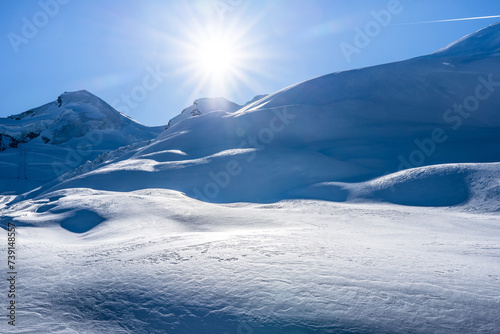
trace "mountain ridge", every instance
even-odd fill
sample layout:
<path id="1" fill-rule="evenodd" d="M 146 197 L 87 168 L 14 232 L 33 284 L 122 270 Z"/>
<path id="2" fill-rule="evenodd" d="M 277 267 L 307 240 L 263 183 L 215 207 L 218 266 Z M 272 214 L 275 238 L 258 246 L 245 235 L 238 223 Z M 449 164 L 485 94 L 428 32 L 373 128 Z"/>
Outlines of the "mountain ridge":
<path id="1" fill-rule="evenodd" d="M 153 139 L 162 131 L 164 127 L 147 127 L 118 112 L 105 102 L 99 98 L 85 90 L 62 93 L 56 100 L 21 113 L 4 118 L 0 118 L 0 152 L 0 165 L 3 173 L 0 179 L 0 193 L 23 192 L 28 191 L 56 179 L 62 174 L 79 166 L 89 160 L 93 160 L 105 152 L 134 143 Z"/>

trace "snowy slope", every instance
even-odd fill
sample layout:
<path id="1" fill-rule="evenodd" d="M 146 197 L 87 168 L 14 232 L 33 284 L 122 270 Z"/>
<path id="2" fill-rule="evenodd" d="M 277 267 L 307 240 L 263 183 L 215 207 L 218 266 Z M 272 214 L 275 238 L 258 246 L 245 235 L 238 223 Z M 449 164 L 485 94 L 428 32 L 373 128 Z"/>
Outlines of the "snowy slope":
<path id="1" fill-rule="evenodd" d="M 0 119 L 0 134 L 1 138 L 0 155 L 0 163 L 3 172 L 0 178 L 0 193 L 12 192 L 19 193 L 35 188 L 77 167 L 88 160 L 93 160 L 104 152 L 114 150 L 122 146 L 153 139 L 162 131 L 163 127 L 147 127 L 140 124 L 120 113 L 99 98 L 86 91 L 66 92 L 55 101 L 20 114 Z"/>
<path id="2" fill-rule="evenodd" d="M 105 107 L 90 107 L 96 100 L 86 101 L 84 111 L 72 112 L 83 104 L 65 105 L 68 120 L 54 123 L 58 102 L 2 123 L 20 122 L 24 131 L 43 128 L 51 142 L 41 143 L 41 135 L 15 149 L 0 152 L 4 166 L 16 169 L 24 147 L 33 147 L 48 158 L 60 157 L 58 139 L 70 145 L 79 133 L 68 124 L 89 123 L 88 133 L 103 134 L 102 141 L 92 153 L 102 150 L 95 160 L 84 163 L 30 193 L 0 195 L 0 224 L 5 241 L 9 222 L 17 225 L 19 292 L 18 325 L 14 330 L 1 321 L 0 332 L 33 333 L 224 333 L 496 333 L 500 327 L 500 247 L 500 173 L 499 58 L 496 54 L 500 25 L 494 25 L 431 55 L 397 63 L 326 75 L 256 99 L 241 108 L 224 99 L 200 99 L 171 122 L 170 126 L 153 140 L 127 142 L 121 116 L 111 113 L 108 120 L 97 121 Z M 453 106 L 476 101 L 480 103 L 473 111 Z M 12 187 L 19 192 L 21 182 L 31 182 L 12 177 Z M 7 245 L 0 244 L 0 255 L 7 258 Z M 12 138 L 23 133 L 9 128 Z M 103 121 L 109 132 L 97 130 Z M 130 132 L 139 135 L 132 121 Z M 29 166 L 34 171 L 43 171 L 43 167 Z M 129 143 L 117 149 L 115 143 Z"/>
<path id="3" fill-rule="evenodd" d="M 208 112 L 200 113 L 197 104 L 184 110 L 155 141 L 128 154 L 106 160 L 103 165 L 95 164 L 88 172 L 42 190 L 87 187 L 101 190 L 128 191 L 155 187 L 178 190 L 192 197 L 211 202 L 271 202 L 300 195 L 304 198 L 335 199 L 337 194 L 318 196 L 316 192 L 304 193 L 304 189 L 314 189 L 317 184 L 330 182 L 356 183 L 368 186 L 371 179 L 417 167 L 461 163 L 492 163 L 500 161 L 500 57 L 490 51 L 500 47 L 497 36 L 500 32 L 500 23 L 471 35 L 442 51 L 439 57 L 434 54 L 405 61 L 351 71 L 335 73 L 300 83 L 264 97 L 238 110 L 231 103 L 225 111 L 221 105 L 230 103 L 223 99 L 200 100 Z M 470 192 L 454 186 L 449 189 L 450 199 L 436 202 L 415 198 L 402 201 L 407 204 L 449 205 L 461 203 L 469 199 Z M 442 173 L 439 169 L 427 169 L 426 173 L 437 173 L 428 180 L 438 180 Z M 416 180 L 398 188 L 399 192 L 420 182 Z M 405 177 L 412 178 L 421 172 L 407 172 Z M 462 179 L 458 173 L 448 180 Z M 473 186 L 464 180 L 463 187 Z M 210 102 L 216 107 L 205 107 Z M 122 179 L 131 180 L 123 184 Z"/>
<path id="4" fill-rule="evenodd" d="M 3 214 L 2 224 L 12 220 L 18 227 L 18 237 L 22 244 L 19 274 L 20 307 L 18 311 L 18 333 L 173 333 L 178 334 L 209 333 L 495 333 L 500 325 L 498 313 L 500 272 L 498 239 L 500 222 L 498 216 L 458 212 L 447 209 L 426 209 L 392 205 L 350 204 L 315 201 L 285 201 L 271 205 L 253 204 L 219 205 L 196 201 L 171 190 L 149 189 L 129 193 L 67 188 L 41 198 L 11 205 Z M 5 333 L 6 323 L 1 322 L 0 329 Z"/>
<path id="5" fill-rule="evenodd" d="M 473 57 L 496 56 L 500 56 L 500 36 L 498 33 L 500 23 L 496 23 L 477 32 L 468 35 L 434 53 L 433 56 L 442 57 Z"/>

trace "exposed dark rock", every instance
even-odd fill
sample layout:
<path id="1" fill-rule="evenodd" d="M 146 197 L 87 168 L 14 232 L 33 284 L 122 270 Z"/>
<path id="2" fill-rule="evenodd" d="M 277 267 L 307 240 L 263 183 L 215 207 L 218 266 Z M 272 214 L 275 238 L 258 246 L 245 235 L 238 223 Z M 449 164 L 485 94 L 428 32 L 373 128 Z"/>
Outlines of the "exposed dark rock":
<path id="1" fill-rule="evenodd" d="M 15 138 L 11 136 L 4 134 L 0 134 L 0 151 L 3 151 L 9 148 L 17 148 L 19 143 L 19 141 Z"/>
<path id="2" fill-rule="evenodd" d="M 29 117 L 33 117 L 35 115 L 35 111 L 33 110 L 29 110 L 27 111 L 17 115 L 8 116 L 9 119 L 18 120 L 20 120 L 29 116 Z"/>

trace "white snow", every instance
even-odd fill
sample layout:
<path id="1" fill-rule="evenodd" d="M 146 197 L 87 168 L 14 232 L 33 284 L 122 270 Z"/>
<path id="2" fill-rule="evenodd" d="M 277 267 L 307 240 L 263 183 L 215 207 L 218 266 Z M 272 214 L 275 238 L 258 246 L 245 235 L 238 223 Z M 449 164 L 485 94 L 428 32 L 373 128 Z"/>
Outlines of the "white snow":
<path id="1" fill-rule="evenodd" d="M 105 192 L 86 189 L 72 189 L 49 194 L 45 198 L 16 204 L 5 213 L 19 226 L 19 235 L 19 332 L 156 333 L 239 333 L 238 328 L 244 333 L 305 333 L 370 332 L 447 333 L 495 332 L 500 324 L 498 290 L 500 275 L 498 238 L 500 226 L 498 216 L 463 212 L 447 209 L 423 209 L 404 206 L 364 204 L 344 204 L 316 201 L 284 201 L 270 205 L 246 204 L 217 205 L 196 201 L 174 191 L 153 189 L 130 192 Z"/>
<path id="2" fill-rule="evenodd" d="M 40 136 L 21 145 L 1 152 L 0 226 L 3 240 L 7 240 L 7 224 L 17 224 L 17 325 L 14 330 L 0 321 L 0 332 L 37 333 L 496 333 L 500 327 L 500 119 L 499 23 L 471 35 L 434 54 L 397 63 L 332 74 L 303 82 L 266 96 L 258 96 L 242 107 L 223 98 L 199 99 L 170 122 L 166 130 L 145 127 L 113 110 L 103 101 L 85 91 L 63 94 L 60 100 L 0 122 L 0 133 L 18 138 L 40 131 Z M 7 258 L 7 243 L 0 243 L 0 257 Z M 64 173 L 54 176 L 54 164 L 65 166 Z"/>

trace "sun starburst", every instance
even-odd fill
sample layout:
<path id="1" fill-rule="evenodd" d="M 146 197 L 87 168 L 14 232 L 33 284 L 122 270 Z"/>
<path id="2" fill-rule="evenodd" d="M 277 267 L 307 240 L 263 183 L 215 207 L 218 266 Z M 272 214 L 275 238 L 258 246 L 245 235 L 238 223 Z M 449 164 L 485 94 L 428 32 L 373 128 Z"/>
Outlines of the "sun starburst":
<path id="1" fill-rule="evenodd" d="M 182 78 L 178 90 L 184 92 L 188 91 L 190 100 L 202 97 L 216 97 L 220 96 L 229 97 L 242 96 L 242 91 L 250 89 L 258 94 L 263 90 L 255 77 L 261 77 L 271 73 L 256 65 L 259 61 L 268 56 L 261 47 L 262 40 L 250 33 L 258 22 L 258 18 L 251 22 L 244 22 L 237 19 L 222 21 L 217 17 L 210 20 L 201 20 L 194 12 L 192 16 L 184 17 L 183 22 L 176 22 L 175 25 L 180 27 L 179 37 L 167 38 L 169 45 L 175 45 L 177 63 L 180 65 L 173 74 Z"/>

